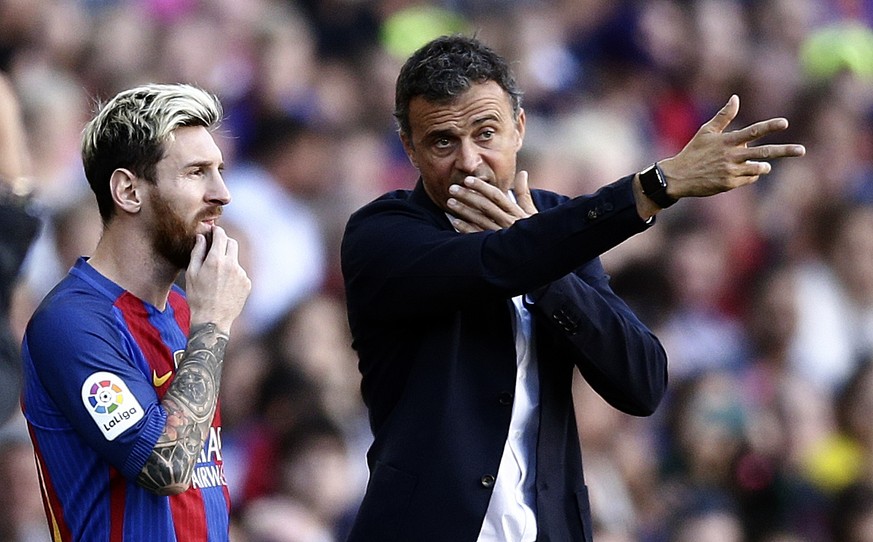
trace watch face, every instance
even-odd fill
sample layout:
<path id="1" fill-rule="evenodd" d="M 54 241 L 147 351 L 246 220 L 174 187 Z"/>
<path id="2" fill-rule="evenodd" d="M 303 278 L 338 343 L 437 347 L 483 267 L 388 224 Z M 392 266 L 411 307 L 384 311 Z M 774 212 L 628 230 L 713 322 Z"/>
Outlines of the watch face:
<path id="1" fill-rule="evenodd" d="M 642 192 L 662 208 L 668 207 L 677 201 L 666 194 L 667 184 L 666 179 L 657 164 L 654 164 L 639 174 Z"/>
<path id="2" fill-rule="evenodd" d="M 654 171 L 655 177 L 660 187 L 665 189 L 667 185 L 666 180 L 663 175 L 659 167 L 653 164 L 652 168 Z"/>
<path id="3" fill-rule="evenodd" d="M 666 189 L 666 181 L 659 170 L 656 165 L 652 165 L 640 174 L 640 178 L 643 192 L 647 195 Z"/>

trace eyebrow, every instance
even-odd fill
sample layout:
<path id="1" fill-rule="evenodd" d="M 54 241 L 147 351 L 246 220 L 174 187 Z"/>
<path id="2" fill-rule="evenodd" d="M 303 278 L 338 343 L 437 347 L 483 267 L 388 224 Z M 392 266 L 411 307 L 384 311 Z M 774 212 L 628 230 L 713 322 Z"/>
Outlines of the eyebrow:
<path id="1" fill-rule="evenodd" d="M 500 118 L 498 114 L 492 113 L 487 113 L 482 116 L 477 118 L 473 120 L 472 124 L 477 125 L 485 123 L 490 121 L 499 122 Z"/>
<path id="2" fill-rule="evenodd" d="M 187 169 L 190 168 L 195 168 L 210 167 L 216 162 L 209 160 L 200 160 L 192 162 L 183 165 L 183 168 Z M 220 168 L 224 167 L 224 162 L 222 161 L 218 163 L 218 167 Z"/>
<path id="3" fill-rule="evenodd" d="M 500 120 L 499 115 L 492 113 L 488 113 L 472 120 L 471 125 L 475 127 L 488 122 L 499 122 Z M 449 129 L 439 129 L 425 134 L 425 139 L 438 139 L 455 135 L 456 131 Z"/>

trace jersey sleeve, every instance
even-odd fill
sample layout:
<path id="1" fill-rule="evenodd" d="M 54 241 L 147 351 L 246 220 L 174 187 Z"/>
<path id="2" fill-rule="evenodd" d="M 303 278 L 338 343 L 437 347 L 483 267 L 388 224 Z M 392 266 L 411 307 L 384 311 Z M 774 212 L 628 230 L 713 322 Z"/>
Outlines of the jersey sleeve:
<path id="1" fill-rule="evenodd" d="M 37 311 L 28 326 L 24 339 L 23 354 L 46 396 L 32 405 L 26 405 L 25 414 L 34 426 L 51 431 L 72 430 L 90 448 L 129 479 L 135 479 L 145 463 L 165 425 L 166 415 L 151 384 L 136 362 L 135 347 L 121 329 L 110 304 L 101 299 L 68 296 L 56 300 L 50 307 Z"/>

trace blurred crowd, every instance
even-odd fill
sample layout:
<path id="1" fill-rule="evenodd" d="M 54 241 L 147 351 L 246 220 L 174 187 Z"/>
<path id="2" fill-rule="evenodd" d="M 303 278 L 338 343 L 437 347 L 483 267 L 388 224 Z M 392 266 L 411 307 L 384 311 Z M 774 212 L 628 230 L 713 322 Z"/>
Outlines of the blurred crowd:
<path id="1" fill-rule="evenodd" d="M 78 157 L 81 129 L 99 100 L 144 82 L 195 82 L 220 96 L 227 116 L 219 136 L 232 200 L 221 223 L 240 240 L 253 289 L 225 363 L 222 394 L 223 452 L 233 504 L 233 540 L 240 542 L 327 542 L 343 540 L 366 483 L 365 453 L 371 439 L 345 316 L 337 247 L 349 212 L 389 189 L 411 188 L 418 176 L 400 147 L 392 115 L 394 79 L 405 57 L 426 40 L 444 33 L 474 33 L 512 61 L 523 90 L 528 124 L 519 166 L 530 171 L 531 186 L 573 195 L 587 193 L 674 153 L 735 93 L 741 97 L 737 126 L 780 115 L 792 124 L 779 141 L 805 144 L 807 157 L 773 164 L 773 172 L 752 186 L 703 200 L 685 200 L 658 217 L 658 226 L 603 255 L 614 286 L 662 340 L 670 360 L 670 392 L 655 417 L 638 419 L 613 411 L 580 380 L 577 384 L 577 414 L 598 542 L 873 542 L 873 13 L 870 0 L 185 0 L 0 0 L 0 68 L 20 100 L 30 159 L 31 210 L 42 218 L 42 228 L 13 287 L 7 320 L 18 339 L 33 308 L 79 255 L 89 255 L 100 234 L 100 221 Z M 0 539 L 15 542 L 48 540 L 30 445 L 19 413 L 0 427 Z"/>

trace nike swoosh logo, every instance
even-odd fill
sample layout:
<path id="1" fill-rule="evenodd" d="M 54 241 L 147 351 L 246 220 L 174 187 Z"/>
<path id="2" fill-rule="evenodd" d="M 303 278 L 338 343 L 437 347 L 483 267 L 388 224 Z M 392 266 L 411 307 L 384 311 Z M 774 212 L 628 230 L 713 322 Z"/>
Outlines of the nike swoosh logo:
<path id="1" fill-rule="evenodd" d="M 172 375 L 173 371 L 172 370 L 161 376 L 156 375 L 158 374 L 153 369 L 153 383 L 155 387 L 160 387 L 166 383 Z"/>

